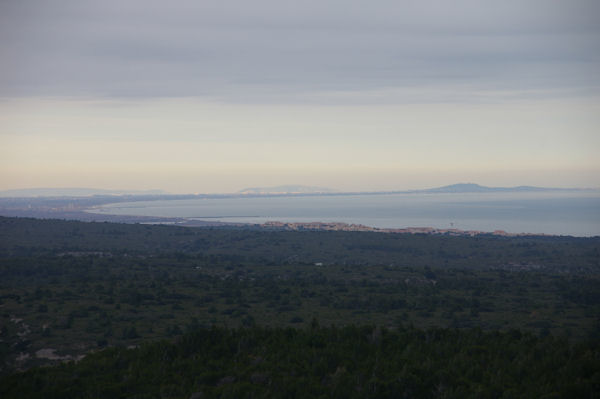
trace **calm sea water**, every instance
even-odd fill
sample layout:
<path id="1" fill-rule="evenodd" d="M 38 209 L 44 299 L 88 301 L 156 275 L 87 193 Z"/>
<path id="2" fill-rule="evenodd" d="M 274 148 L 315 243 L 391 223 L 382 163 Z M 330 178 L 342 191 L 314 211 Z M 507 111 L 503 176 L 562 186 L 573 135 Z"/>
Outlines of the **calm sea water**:
<path id="1" fill-rule="evenodd" d="M 485 231 L 504 230 L 511 233 L 541 233 L 561 235 L 588 236 L 600 235 L 600 191 L 577 191 L 570 192 L 487 193 L 433 194 L 400 194 L 268 197 L 148 201 L 110 204 L 97 208 L 93 212 L 123 215 L 178 217 L 199 220 L 251 223 L 263 223 L 269 221 L 296 222 L 341 222 L 361 224 L 374 227 L 391 228 L 418 227 L 453 228 Z"/>

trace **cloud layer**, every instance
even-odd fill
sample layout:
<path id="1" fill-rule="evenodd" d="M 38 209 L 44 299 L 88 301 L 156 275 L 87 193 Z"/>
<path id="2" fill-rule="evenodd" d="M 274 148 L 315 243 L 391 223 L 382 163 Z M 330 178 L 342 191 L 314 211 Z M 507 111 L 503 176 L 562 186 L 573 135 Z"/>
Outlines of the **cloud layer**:
<path id="1" fill-rule="evenodd" d="M 3 96 L 73 96 L 146 97 L 200 96 L 235 102 L 273 101 L 337 101 L 340 93 L 354 95 L 357 101 L 405 101 L 415 97 L 421 101 L 454 100 L 479 92 L 515 92 L 546 96 L 598 95 L 600 84 L 600 6 L 597 1 L 529 0 L 495 2 L 465 0 L 457 1 L 269 1 L 121 1 L 68 0 L 48 2 L 40 1 L 1 2 L 0 7 L 0 47 L 0 91 Z"/>

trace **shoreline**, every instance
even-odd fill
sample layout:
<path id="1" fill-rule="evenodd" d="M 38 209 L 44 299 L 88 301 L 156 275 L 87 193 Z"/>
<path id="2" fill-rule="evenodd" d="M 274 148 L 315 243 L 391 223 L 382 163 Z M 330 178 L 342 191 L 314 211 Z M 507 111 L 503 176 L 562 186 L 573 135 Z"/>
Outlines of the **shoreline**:
<path id="1" fill-rule="evenodd" d="M 363 224 L 343 222 L 329 222 L 315 221 L 305 222 L 265 221 L 264 223 L 232 222 L 217 220 L 217 217 L 165 217 L 122 215 L 111 214 L 97 211 L 107 204 L 122 202 L 133 198 L 105 197 L 92 197 L 88 198 L 20 198 L 0 199 L 0 216 L 13 217 L 28 217 L 42 219 L 52 219 L 75 220 L 85 222 L 110 222 L 114 223 L 170 225 L 185 227 L 198 227 L 234 228 L 264 230 L 309 231 L 339 231 L 372 232 L 392 234 L 417 234 L 440 235 L 469 236 L 490 235 L 506 237 L 536 236 L 553 237 L 596 237 L 600 235 L 582 235 L 547 233 L 513 232 L 497 229 L 490 231 L 470 229 L 466 230 L 455 228 L 444 228 L 428 226 L 374 227 Z"/>
<path id="2" fill-rule="evenodd" d="M 105 222 L 114 223 L 137 224 L 166 225 L 193 228 L 205 228 L 209 227 L 224 228 L 234 228 L 253 229 L 265 231 L 335 231 L 358 232 L 368 232 L 388 234 L 416 234 L 466 236 L 473 237 L 481 235 L 489 235 L 505 237 L 533 237 L 537 236 L 554 237 L 578 236 L 541 233 L 513 233 L 502 230 L 487 231 L 477 230 L 464 230 L 452 228 L 418 227 L 382 228 L 343 222 L 291 222 L 271 221 L 260 224 L 254 223 L 240 223 L 204 220 L 194 218 L 160 217 L 125 215 L 118 215 L 90 212 L 85 209 L 69 211 L 47 211 L 35 210 L 7 211 L 0 208 L 0 216 L 7 217 L 20 217 L 40 219 L 57 219 L 100 223 Z"/>

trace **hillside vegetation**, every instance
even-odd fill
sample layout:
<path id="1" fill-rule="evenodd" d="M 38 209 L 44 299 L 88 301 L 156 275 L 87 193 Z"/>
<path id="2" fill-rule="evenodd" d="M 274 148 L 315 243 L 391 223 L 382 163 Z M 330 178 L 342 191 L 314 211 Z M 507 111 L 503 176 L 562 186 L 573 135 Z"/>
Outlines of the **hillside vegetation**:
<path id="1" fill-rule="evenodd" d="M 11 218 L 0 218 L 0 376 L 0 397 L 13 397 L 34 387 L 46 397 L 186 397 L 197 391 L 208 397 L 271 396 L 300 396 L 302 385 L 313 395 L 380 397 L 461 397 L 466 392 L 487 392 L 478 397 L 496 397 L 501 385 L 533 395 L 578 392 L 585 396 L 598 387 L 598 347 L 600 336 L 600 238 L 470 236 L 466 237 L 315 231 L 297 232 L 92 223 Z M 222 337 L 223 352 L 212 352 L 213 336 Z M 80 362 L 51 368 L 35 368 L 83 358 Z M 181 347 L 191 340 L 195 345 L 190 351 Z M 545 368 L 570 378 L 553 377 Z M 155 358 L 162 349 L 173 355 Z M 260 367 L 251 362 L 254 357 L 261 357 Z M 297 354 L 282 360 L 284 351 Z"/>

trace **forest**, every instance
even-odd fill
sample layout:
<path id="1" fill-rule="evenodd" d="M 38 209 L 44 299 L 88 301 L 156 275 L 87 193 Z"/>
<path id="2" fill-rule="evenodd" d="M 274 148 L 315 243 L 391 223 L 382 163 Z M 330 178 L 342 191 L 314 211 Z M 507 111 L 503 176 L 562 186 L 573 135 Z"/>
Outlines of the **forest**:
<path id="1" fill-rule="evenodd" d="M 234 228 L 195 228 L 158 225 L 99 223 L 0 217 L 0 397 L 419 397 L 597 397 L 600 387 L 600 238 L 537 236 L 519 237 L 392 234 L 357 232 L 287 231 Z"/>
<path id="2" fill-rule="evenodd" d="M 117 347 L 93 353 L 77 363 L 72 362 L 50 368 L 38 368 L 4 378 L 0 390 L 3 398 L 116 398 L 120 397 L 143 398 L 187 397 L 192 398 L 242 398 L 246 397 L 299 398 L 329 397 L 340 398 L 596 398 L 600 382 L 598 351 L 598 343 L 569 345 L 564 339 L 523 334 L 516 330 L 505 332 L 484 332 L 479 329 L 462 330 L 401 328 L 393 330 L 370 326 L 320 327 L 314 320 L 310 326 L 302 329 L 249 327 L 238 329 L 215 327 L 190 332 L 171 342 L 163 340 L 128 349 Z"/>

